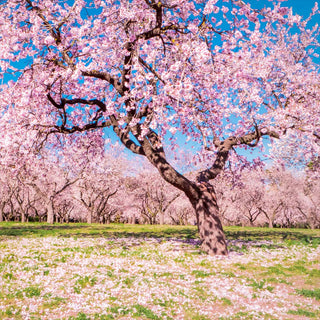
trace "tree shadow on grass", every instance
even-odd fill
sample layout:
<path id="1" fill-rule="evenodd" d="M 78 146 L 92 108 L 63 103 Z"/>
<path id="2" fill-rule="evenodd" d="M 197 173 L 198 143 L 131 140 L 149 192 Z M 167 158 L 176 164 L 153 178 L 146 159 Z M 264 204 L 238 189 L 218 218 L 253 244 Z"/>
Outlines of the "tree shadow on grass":
<path id="1" fill-rule="evenodd" d="M 87 225 L 65 224 L 61 225 L 37 224 L 27 223 L 25 224 L 15 224 L 11 226 L 10 225 L 0 226 L 0 236 L 6 236 L 29 237 L 36 237 L 53 236 L 68 235 L 73 230 L 79 230 L 89 228 L 91 226 Z"/>
<path id="2" fill-rule="evenodd" d="M 246 230 L 226 230 L 225 232 L 226 236 L 229 241 L 242 241 L 250 243 L 255 242 L 260 242 L 267 241 L 276 243 L 283 242 L 294 244 L 320 244 L 320 230 L 298 229 L 269 229 L 261 228 L 260 230 L 257 228 L 251 229 L 247 228 Z"/>
<path id="3" fill-rule="evenodd" d="M 288 239 L 295 240 L 299 240 L 305 238 L 307 235 L 311 238 L 320 238 L 320 230 L 313 233 L 315 234 L 309 234 L 310 229 L 294 229 L 296 231 L 291 231 L 292 229 L 269 229 L 261 228 L 261 230 L 255 228 L 251 230 L 248 228 L 245 230 L 226 230 L 225 233 L 227 238 L 231 240 L 241 239 L 244 240 L 267 240 L 265 239 L 274 240 L 284 240 Z"/>
<path id="4" fill-rule="evenodd" d="M 198 243 L 199 236 L 196 228 L 189 226 L 184 227 L 164 226 L 137 225 L 117 224 L 104 225 L 92 224 L 58 224 L 54 225 L 34 223 L 19 224 L 17 223 L 12 224 L 8 223 L 0 224 L 0 237 L 45 237 L 49 236 L 82 238 L 91 237 L 95 238 L 99 237 L 110 238 L 134 238 L 138 239 L 153 238 L 158 239 L 162 238 L 166 239 L 186 241 Z M 279 242 L 309 244 L 320 244 L 320 230 L 296 229 L 276 229 L 256 228 L 226 227 L 225 230 L 226 237 L 231 244 L 235 242 L 252 244 L 254 242 L 264 243 L 262 241 Z"/>
<path id="5" fill-rule="evenodd" d="M 47 236 L 70 237 L 92 237 L 121 238 L 170 238 L 193 239 L 198 238 L 197 229 L 188 227 L 176 229 L 169 226 L 163 226 L 159 228 L 151 226 L 139 225 L 117 225 L 113 224 L 107 225 L 89 225 L 69 224 L 57 225 L 39 224 L 33 225 L 32 223 L 28 224 L 16 224 L 11 226 L 9 225 L 0 226 L 0 237 L 12 236 L 21 237 L 42 237 Z"/>

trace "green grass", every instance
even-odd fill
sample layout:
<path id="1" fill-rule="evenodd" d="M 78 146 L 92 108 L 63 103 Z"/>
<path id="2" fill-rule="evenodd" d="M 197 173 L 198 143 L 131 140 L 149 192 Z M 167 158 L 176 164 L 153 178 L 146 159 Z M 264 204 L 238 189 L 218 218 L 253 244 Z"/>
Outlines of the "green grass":
<path id="1" fill-rule="evenodd" d="M 284 242 L 289 245 L 300 244 L 308 244 L 320 245 L 320 229 L 301 229 L 269 228 L 247 227 L 241 227 L 233 226 L 231 227 L 226 227 L 224 228 L 227 239 L 232 240 L 258 241 L 265 240 L 271 240 L 275 242 Z M 265 247 L 268 249 L 271 245 L 260 245 L 260 247 Z"/>
<path id="2" fill-rule="evenodd" d="M 143 316 L 147 318 L 147 319 L 156 320 L 160 320 L 160 318 L 154 313 L 149 309 L 139 304 L 137 304 L 132 307 L 136 310 L 135 311 L 133 315 L 133 316 L 139 318 L 140 320 Z"/>
<path id="3" fill-rule="evenodd" d="M 0 290 L 0 319 L 21 319 L 25 318 L 51 320 L 53 315 L 62 320 L 159 319 L 196 319 L 200 320 L 235 319 L 284 319 L 317 318 L 320 294 L 319 249 L 317 245 L 320 235 L 320 230 L 251 228 L 233 227 L 224 228 L 228 239 L 238 248 L 225 258 L 207 257 L 191 239 L 198 239 L 197 229 L 193 226 L 160 226 L 112 224 L 108 225 L 25 223 L 0 223 L 0 279 L 4 284 Z M 251 309 L 256 303 L 261 303 L 262 312 Z"/>
<path id="4" fill-rule="evenodd" d="M 308 317 L 311 318 L 316 318 L 317 316 L 318 315 L 314 312 L 309 311 L 304 309 L 300 309 L 300 308 L 296 310 L 289 310 L 288 313 L 289 314 L 295 315 Z"/>
<path id="5" fill-rule="evenodd" d="M 41 294 L 41 289 L 37 286 L 31 286 L 24 289 L 24 290 L 26 297 L 30 298 L 35 297 L 39 297 Z"/>
<path id="6" fill-rule="evenodd" d="M 208 272 L 200 270 L 193 270 L 192 273 L 196 278 L 203 278 L 216 274 L 214 273 Z"/>
<path id="7" fill-rule="evenodd" d="M 50 236 L 71 237 L 96 237 L 117 238 L 134 237 L 138 238 L 151 237 L 157 238 L 161 237 L 166 238 L 173 238 L 192 239 L 197 238 L 197 231 L 196 227 L 192 226 L 145 225 L 115 224 L 102 225 L 100 224 L 88 224 L 84 223 L 62 224 L 31 223 L 1 222 L 0 225 L 0 236 L 8 237 L 12 236 L 33 237 L 46 237 Z"/>
<path id="8" fill-rule="evenodd" d="M 229 306 L 233 305 L 232 301 L 229 299 L 225 297 L 224 297 L 220 299 L 222 301 L 223 305 L 228 306 Z"/>
<path id="9" fill-rule="evenodd" d="M 125 238 L 129 237 L 140 238 L 150 237 L 161 238 L 198 239 L 197 226 L 179 226 L 157 225 L 141 225 L 119 224 L 110 224 L 106 225 L 81 223 L 63 224 L 31 223 L 0 222 L 0 237 L 14 237 L 18 236 L 25 237 L 46 237 L 50 236 L 67 237 L 95 237 L 118 238 Z M 283 242 L 288 245 L 300 244 L 313 245 L 320 245 L 320 230 L 302 229 L 278 229 L 247 227 L 225 227 L 224 230 L 228 240 L 237 240 L 252 241 L 271 240 L 275 242 Z M 272 249 L 273 245 L 263 245 L 268 249 Z M 14 259 L 14 255 L 6 259 Z M 247 250 L 244 248 L 238 250 Z"/>
<path id="10" fill-rule="evenodd" d="M 74 290 L 75 293 L 80 294 L 82 289 L 87 287 L 90 286 L 92 287 L 93 286 L 96 284 L 97 280 L 95 277 L 92 277 L 86 276 L 77 275 L 75 276 L 77 279 L 75 283 Z"/>
<path id="11" fill-rule="evenodd" d="M 57 297 L 59 296 L 55 297 L 51 299 L 47 302 L 46 301 L 43 305 L 43 308 L 48 309 L 59 307 L 61 305 L 66 304 L 66 299 L 61 297 Z"/>
<path id="12" fill-rule="evenodd" d="M 308 289 L 296 289 L 296 292 L 300 295 L 307 297 L 314 298 L 317 300 L 320 300 L 320 289 L 316 289 L 312 290 Z"/>

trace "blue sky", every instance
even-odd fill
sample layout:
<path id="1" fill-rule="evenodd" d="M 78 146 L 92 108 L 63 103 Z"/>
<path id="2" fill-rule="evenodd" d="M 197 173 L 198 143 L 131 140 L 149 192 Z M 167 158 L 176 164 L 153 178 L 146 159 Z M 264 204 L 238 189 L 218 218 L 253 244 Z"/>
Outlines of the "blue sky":
<path id="1" fill-rule="evenodd" d="M 312 0 L 289 0 L 284 2 L 283 1 L 283 6 L 292 7 L 294 13 L 301 15 L 306 18 L 309 14 L 310 13 L 312 8 L 313 8 L 316 1 Z M 266 2 L 268 1 L 262 0 L 259 1 L 262 2 Z"/>
<path id="2" fill-rule="evenodd" d="M 288 1 L 282 0 L 282 6 L 288 7 L 292 7 L 295 14 L 297 14 L 301 15 L 305 18 L 308 16 L 314 6 L 315 0 L 286 0 Z M 268 6 L 272 6 L 272 1 L 264 0 L 250 0 L 248 1 L 244 1 L 250 3 L 252 7 L 257 7 L 255 6 L 261 7 Z"/>

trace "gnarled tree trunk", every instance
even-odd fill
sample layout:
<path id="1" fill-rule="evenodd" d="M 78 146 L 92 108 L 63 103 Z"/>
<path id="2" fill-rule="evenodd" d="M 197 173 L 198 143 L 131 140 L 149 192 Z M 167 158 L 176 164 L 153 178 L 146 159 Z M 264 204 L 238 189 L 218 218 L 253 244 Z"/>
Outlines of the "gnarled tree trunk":
<path id="1" fill-rule="evenodd" d="M 202 184 L 199 189 L 199 197 L 195 202 L 193 199 L 192 203 L 196 213 L 198 229 L 201 242 L 201 249 L 210 255 L 224 255 L 228 254 L 228 251 L 225 236 L 223 230 L 222 224 L 219 218 L 219 208 L 216 199 L 213 187 L 208 184 Z"/>
<path id="2" fill-rule="evenodd" d="M 196 213 L 198 229 L 201 242 L 201 249 L 210 255 L 227 255 L 228 253 L 227 246 L 221 222 L 219 218 L 219 210 L 213 187 L 208 181 L 205 174 L 203 174 L 197 179 L 198 183 L 191 181 L 179 173 L 167 162 L 163 148 L 155 148 L 151 146 L 155 142 L 152 138 L 157 139 L 157 136 L 148 136 L 149 140 L 145 139 L 143 144 L 144 152 L 148 159 L 158 170 L 160 174 L 165 180 L 185 193 L 189 199 Z"/>

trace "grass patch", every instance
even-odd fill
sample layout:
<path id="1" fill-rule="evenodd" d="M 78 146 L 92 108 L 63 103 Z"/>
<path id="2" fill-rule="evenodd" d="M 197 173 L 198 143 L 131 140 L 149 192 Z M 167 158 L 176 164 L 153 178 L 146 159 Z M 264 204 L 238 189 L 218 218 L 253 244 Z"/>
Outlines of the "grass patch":
<path id="1" fill-rule="evenodd" d="M 77 279 L 74 286 L 74 292 L 78 294 L 80 294 L 82 289 L 87 287 L 90 286 L 92 286 L 91 287 L 95 285 L 97 281 L 97 279 L 96 277 L 92 277 L 86 276 L 76 275 Z"/>
<path id="2" fill-rule="evenodd" d="M 30 298 L 35 297 L 39 297 L 41 294 L 41 289 L 37 286 L 28 286 L 30 287 L 26 287 L 23 291 L 24 292 L 26 297 Z"/>
<path id="3" fill-rule="evenodd" d="M 224 297 L 219 300 L 221 300 L 223 305 L 225 306 L 229 306 L 233 305 L 232 301 L 229 299 L 225 297 Z"/>
<path id="4" fill-rule="evenodd" d="M 194 293 L 194 298 L 196 299 L 200 299 L 202 301 L 206 301 L 210 296 L 210 294 L 206 288 L 200 282 L 200 285 L 195 285 L 193 288 L 195 295 Z"/>
<path id="5" fill-rule="evenodd" d="M 208 316 L 200 314 L 199 312 L 191 310 L 188 310 L 186 313 L 185 320 L 211 320 Z"/>
<path id="6" fill-rule="evenodd" d="M 316 300 L 320 300 L 320 289 L 297 289 L 294 291 L 300 295 L 311 298 L 315 298 Z"/>
<path id="7" fill-rule="evenodd" d="M 50 309 L 59 307 L 59 306 L 67 303 L 67 302 L 66 298 L 58 297 L 58 296 L 53 298 L 49 301 L 44 303 L 43 306 L 44 309 Z"/>
<path id="8" fill-rule="evenodd" d="M 14 318 L 17 319 L 21 319 L 21 308 L 11 305 L 9 306 L 7 306 L 4 311 L 0 311 L 1 320 L 2 319 L 10 319 Z"/>
<path id="9" fill-rule="evenodd" d="M 51 236 L 70 237 L 90 237 L 123 238 L 130 237 L 143 238 L 147 237 L 162 238 L 194 239 L 198 237 L 196 226 L 179 226 L 157 225 L 141 225 L 119 224 L 108 224 L 108 225 L 80 223 L 64 224 L 31 223 L 2 222 L 0 224 L 0 236 L 29 237 L 47 237 Z"/>
<path id="10" fill-rule="evenodd" d="M 295 315 L 308 317 L 311 318 L 316 318 L 317 316 L 317 314 L 313 312 L 303 309 L 299 309 L 295 310 L 289 310 L 288 313 L 289 314 Z"/>
<path id="11" fill-rule="evenodd" d="M 135 317 L 139 317 L 139 318 L 143 316 L 147 318 L 147 319 L 156 320 L 160 320 L 161 318 L 156 315 L 153 311 L 148 308 L 143 306 L 139 304 L 137 304 L 133 306 L 134 310 L 133 315 Z"/>
<path id="12" fill-rule="evenodd" d="M 267 240 L 271 240 L 275 242 L 284 242 L 289 245 L 301 244 L 308 245 L 313 245 L 317 246 L 320 245 L 320 230 L 314 229 L 302 229 L 294 228 L 290 229 L 280 228 L 270 228 L 248 227 L 242 227 L 232 226 L 230 227 L 226 227 L 224 228 L 227 239 L 232 240 L 258 241 Z"/>
<path id="13" fill-rule="evenodd" d="M 203 278 L 208 277 L 212 275 L 215 275 L 215 273 L 208 272 L 201 270 L 193 270 L 192 272 L 192 276 L 193 275 L 197 278 Z"/>

